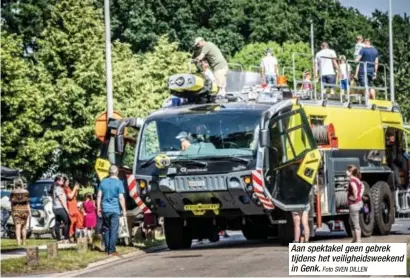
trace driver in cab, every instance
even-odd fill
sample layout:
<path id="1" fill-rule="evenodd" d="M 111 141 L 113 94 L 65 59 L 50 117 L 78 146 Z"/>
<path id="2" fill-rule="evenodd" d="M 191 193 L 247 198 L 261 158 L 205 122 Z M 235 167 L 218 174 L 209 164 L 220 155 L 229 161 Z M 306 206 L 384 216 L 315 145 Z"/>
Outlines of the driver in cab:
<path id="1" fill-rule="evenodd" d="M 176 139 L 180 140 L 181 148 L 182 151 L 184 151 L 188 149 L 191 145 L 191 142 L 189 141 L 187 132 L 183 131 L 176 136 Z"/>

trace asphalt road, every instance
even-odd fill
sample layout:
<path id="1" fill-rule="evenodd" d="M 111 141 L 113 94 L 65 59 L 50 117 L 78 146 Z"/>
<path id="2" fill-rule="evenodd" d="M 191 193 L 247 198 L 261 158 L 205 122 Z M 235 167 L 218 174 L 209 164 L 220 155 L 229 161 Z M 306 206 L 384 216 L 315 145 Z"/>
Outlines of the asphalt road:
<path id="1" fill-rule="evenodd" d="M 164 251 L 122 260 L 115 264 L 81 274 L 82 277 L 133 277 L 137 276 L 160 277 L 217 276 L 239 276 L 243 277 L 278 276 L 288 276 L 288 248 L 281 246 L 273 240 L 261 242 L 257 241 L 246 241 L 240 232 L 230 232 L 231 237 L 215 243 L 194 244 L 192 249 L 181 251 Z M 386 243 L 403 242 L 410 242 L 410 220 L 396 220 L 390 235 L 376 237 L 364 238 L 362 242 L 382 242 Z M 351 241 L 344 232 L 330 233 L 324 230 L 313 242 L 342 243 Z"/>

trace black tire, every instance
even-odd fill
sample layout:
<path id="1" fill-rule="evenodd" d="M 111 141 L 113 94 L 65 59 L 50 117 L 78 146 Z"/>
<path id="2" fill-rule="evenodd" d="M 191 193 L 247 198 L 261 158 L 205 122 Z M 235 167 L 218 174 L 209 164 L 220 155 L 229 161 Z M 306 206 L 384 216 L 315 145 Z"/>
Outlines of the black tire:
<path id="1" fill-rule="evenodd" d="M 281 245 L 287 246 L 294 241 L 294 229 L 292 213 L 290 212 L 284 212 L 284 217 L 287 222 L 288 223 L 284 224 L 278 225 L 278 238 Z"/>
<path id="2" fill-rule="evenodd" d="M 184 227 L 183 219 L 179 218 L 165 218 L 164 223 L 165 237 L 168 248 L 172 250 L 187 249 L 191 248 L 192 242 L 192 236 L 189 231 L 187 227 Z"/>
<path id="3" fill-rule="evenodd" d="M 361 232 L 363 237 L 370 237 L 373 233 L 375 220 L 374 207 L 374 201 L 372 196 L 372 192 L 367 182 L 363 181 L 363 185 L 365 186 L 363 196 L 363 200 L 364 198 L 363 204 L 368 206 L 369 210 L 370 211 L 366 214 L 364 213 L 360 213 L 359 218 L 359 223 L 361 228 Z"/>
<path id="4" fill-rule="evenodd" d="M 14 226 L 10 225 L 7 225 L 7 229 L 6 227 L 7 232 L 7 236 L 11 239 L 16 239 L 15 229 Z"/>
<path id="5" fill-rule="evenodd" d="M 242 226 L 242 232 L 244 236 L 247 240 L 264 240 L 268 238 L 267 229 L 269 227 L 263 227 L 265 226 L 261 224 L 259 219 L 255 218 L 256 219 L 251 219 L 251 221 L 247 221 L 245 225 Z"/>
<path id="6" fill-rule="evenodd" d="M 389 186 L 385 181 L 380 181 L 374 184 L 371 191 L 374 203 L 374 215 L 375 219 L 374 230 L 375 234 L 383 235 L 387 235 L 391 230 L 393 222 L 394 224 L 395 217 L 394 200 Z"/>
<path id="7" fill-rule="evenodd" d="M 221 239 L 220 238 L 218 231 L 213 231 L 210 237 L 208 238 L 210 242 L 215 243 L 213 242 L 217 242 Z"/>
<path id="8" fill-rule="evenodd" d="M 52 238 L 55 239 L 57 238 L 54 227 L 52 228 L 50 229 L 52 230 L 50 230 Z"/>
<path id="9" fill-rule="evenodd" d="M 345 231 L 349 237 L 352 237 L 353 235 L 351 227 L 352 226 L 349 215 L 347 215 L 343 217 L 343 223 L 345 230 Z"/>

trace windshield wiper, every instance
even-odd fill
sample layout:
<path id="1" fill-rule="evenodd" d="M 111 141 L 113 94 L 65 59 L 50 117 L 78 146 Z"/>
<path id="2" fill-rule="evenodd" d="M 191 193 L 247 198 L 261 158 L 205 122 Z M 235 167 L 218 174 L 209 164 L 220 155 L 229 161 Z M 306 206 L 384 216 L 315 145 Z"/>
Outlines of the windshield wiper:
<path id="1" fill-rule="evenodd" d="M 157 156 L 155 156 L 153 157 L 148 160 L 147 160 L 141 164 L 140 168 L 144 168 L 152 164 L 153 162 L 154 164 L 155 158 Z"/>
<path id="2" fill-rule="evenodd" d="M 174 159 L 176 160 L 172 160 L 171 163 L 175 163 L 173 162 L 180 163 L 187 163 L 200 165 L 204 167 L 205 167 L 209 164 L 207 162 L 199 160 L 187 159 Z M 150 165 L 155 162 L 155 157 L 154 157 L 150 159 L 141 164 L 140 168 L 144 168 Z"/>
<path id="3" fill-rule="evenodd" d="M 231 155 L 227 156 L 213 156 L 201 157 L 202 159 L 219 160 L 228 159 L 233 161 L 240 162 L 244 164 L 248 165 L 250 161 L 250 159 L 243 158 L 236 155 Z"/>
<path id="4" fill-rule="evenodd" d="M 178 163 L 185 163 L 201 165 L 201 166 L 205 167 L 209 164 L 207 162 L 199 160 L 189 159 L 177 159 L 173 162 Z"/>

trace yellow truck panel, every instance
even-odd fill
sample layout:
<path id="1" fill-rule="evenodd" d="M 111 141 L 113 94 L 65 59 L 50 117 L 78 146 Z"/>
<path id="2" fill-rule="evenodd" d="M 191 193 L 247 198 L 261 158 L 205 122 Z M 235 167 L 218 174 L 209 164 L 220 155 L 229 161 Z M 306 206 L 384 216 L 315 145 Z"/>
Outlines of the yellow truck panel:
<path id="1" fill-rule="evenodd" d="M 384 135 L 384 126 L 389 126 L 403 129 L 403 122 L 400 113 L 380 110 L 374 110 L 366 108 L 350 108 L 329 106 L 325 107 L 317 105 L 311 105 L 307 104 L 303 106 L 309 119 L 320 117 L 324 119 L 324 125 L 334 124 L 335 132 L 338 139 L 338 149 L 357 150 L 380 150 L 385 148 Z"/>

